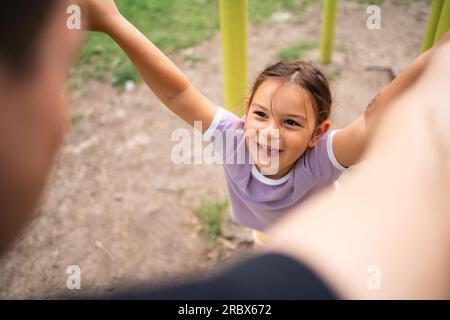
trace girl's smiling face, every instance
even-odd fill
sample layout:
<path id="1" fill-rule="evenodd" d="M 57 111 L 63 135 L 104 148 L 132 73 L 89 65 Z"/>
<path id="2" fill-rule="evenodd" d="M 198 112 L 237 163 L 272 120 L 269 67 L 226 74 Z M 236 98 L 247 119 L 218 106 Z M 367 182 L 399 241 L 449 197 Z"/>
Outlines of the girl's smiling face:
<path id="1" fill-rule="evenodd" d="M 287 174 L 307 149 L 315 146 L 318 140 L 328 129 L 330 125 L 328 120 L 316 125 L 316 114 L 311 96 L 308 92 L 295 83 L 286 83 L 279 80 L 269 78 L 262 83 L 254 94 L 248 109 L 245 126 L 245 130 L 255 134 L 247 134 L 246 142 L 258 169 L 264 174 L 264 170 L 275 165 L 278 169 L 266 175 L 274 179 L 280 178 Z"/>

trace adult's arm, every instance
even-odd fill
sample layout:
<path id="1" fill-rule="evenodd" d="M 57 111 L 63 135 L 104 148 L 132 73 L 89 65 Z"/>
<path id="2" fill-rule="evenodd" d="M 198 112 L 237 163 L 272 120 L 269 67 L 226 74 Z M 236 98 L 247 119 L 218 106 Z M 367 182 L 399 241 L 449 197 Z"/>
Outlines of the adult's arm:
<path id="1" fill-rule="evenodd" d="M 388 113 L 376 133 L 366 161 L 342 183 L 343 191 L 337 193 L 331 190 L 306 204 L 298 211 L 302 214 L 294 215 L 274 228 L 272 236 L 274 240 L 272 250 L 296 257 L 311 268 L 343 298 L 358 299 L 380 298 L 385 299 L 450 299 L 450 293 L 450 175 L 450 136 L 448 132 L 450 121 L 450 42 L 434 53 L 430 64 L 414 86 L 389 107 Z"/>

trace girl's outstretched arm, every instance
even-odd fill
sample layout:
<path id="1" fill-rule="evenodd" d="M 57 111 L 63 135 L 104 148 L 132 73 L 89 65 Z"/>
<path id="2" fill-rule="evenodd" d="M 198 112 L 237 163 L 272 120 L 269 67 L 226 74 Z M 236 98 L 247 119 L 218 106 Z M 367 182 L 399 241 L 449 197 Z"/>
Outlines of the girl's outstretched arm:
<path id="1" fill-rule="evenodd" d="M 430 57 L 436 49 L 434 48 L 422 54 L 417 58 L 406 68 L 387 86 L 370 102 L 363 114 L 336 134 L 333 140 L 333 149 L 336 157 L 340 164 L 346 167 L 349 167 L 359 162 L 365 150 L 369 140 L 386 108 L 418 79 L 428 62 Z M 440 46 L 444 43 L 450 40 L 450 32 L 448 32 L 436 47 Z"/>
<path id="2" fill-rule="evenodd" d="M 146 83 L 160 100 L 171 110 L 191 125 L 196 121 L 201 121 L 203 131 L 207 130 L 215 115 L 216 106 L 193 86 L 186 77 L 170 60 L 167 56 L 163 53 L 137 29 L 121 15 L 113 0 L 77 0 L 87 15 L 86 23 L 89 30 L 103 32 L 107 34 L 121 47 L 131 60 Z"/>

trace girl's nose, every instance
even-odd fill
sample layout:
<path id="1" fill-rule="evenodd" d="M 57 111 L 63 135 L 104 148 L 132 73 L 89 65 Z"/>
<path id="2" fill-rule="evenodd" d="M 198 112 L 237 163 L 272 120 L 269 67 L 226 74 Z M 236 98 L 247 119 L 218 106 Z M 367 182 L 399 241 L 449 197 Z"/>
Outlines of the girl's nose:
<path id="1" fill-rule="evenodd" d="M 269 126 L 261 130 L 260 129 L 261 138 L 265 139 L 266 141 L 270 141 L 279 140 L 280 138 L 280 130 L 276 127 Z"/>
<path id="2" fill-rule="evenodd" d="M 266 130 L 271 131 L 279 130 L 278 124 L 277 121 L 276 121 L 272 119 L 273 120 L 271 120 L 267 122 L 267 126 L 265 128 Z"/>

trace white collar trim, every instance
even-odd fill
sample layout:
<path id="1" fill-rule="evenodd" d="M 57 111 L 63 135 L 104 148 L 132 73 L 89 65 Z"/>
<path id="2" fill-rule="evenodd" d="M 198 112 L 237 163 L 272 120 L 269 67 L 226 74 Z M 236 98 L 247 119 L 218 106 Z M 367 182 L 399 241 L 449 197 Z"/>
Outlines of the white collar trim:
<path id="1" fill-rule="evenodd" d="M 251 171 L 253 176 L 259 181 L 267 185 L 271 185 L 273 186 L 280 185 L 286 182 L 290 177 L 292 173 L 292 170 L 284 176 L 278 179 L 272 179 L 265 176 L 259 172 L 255 164 L 252 164 L 252 168 Z"/>

